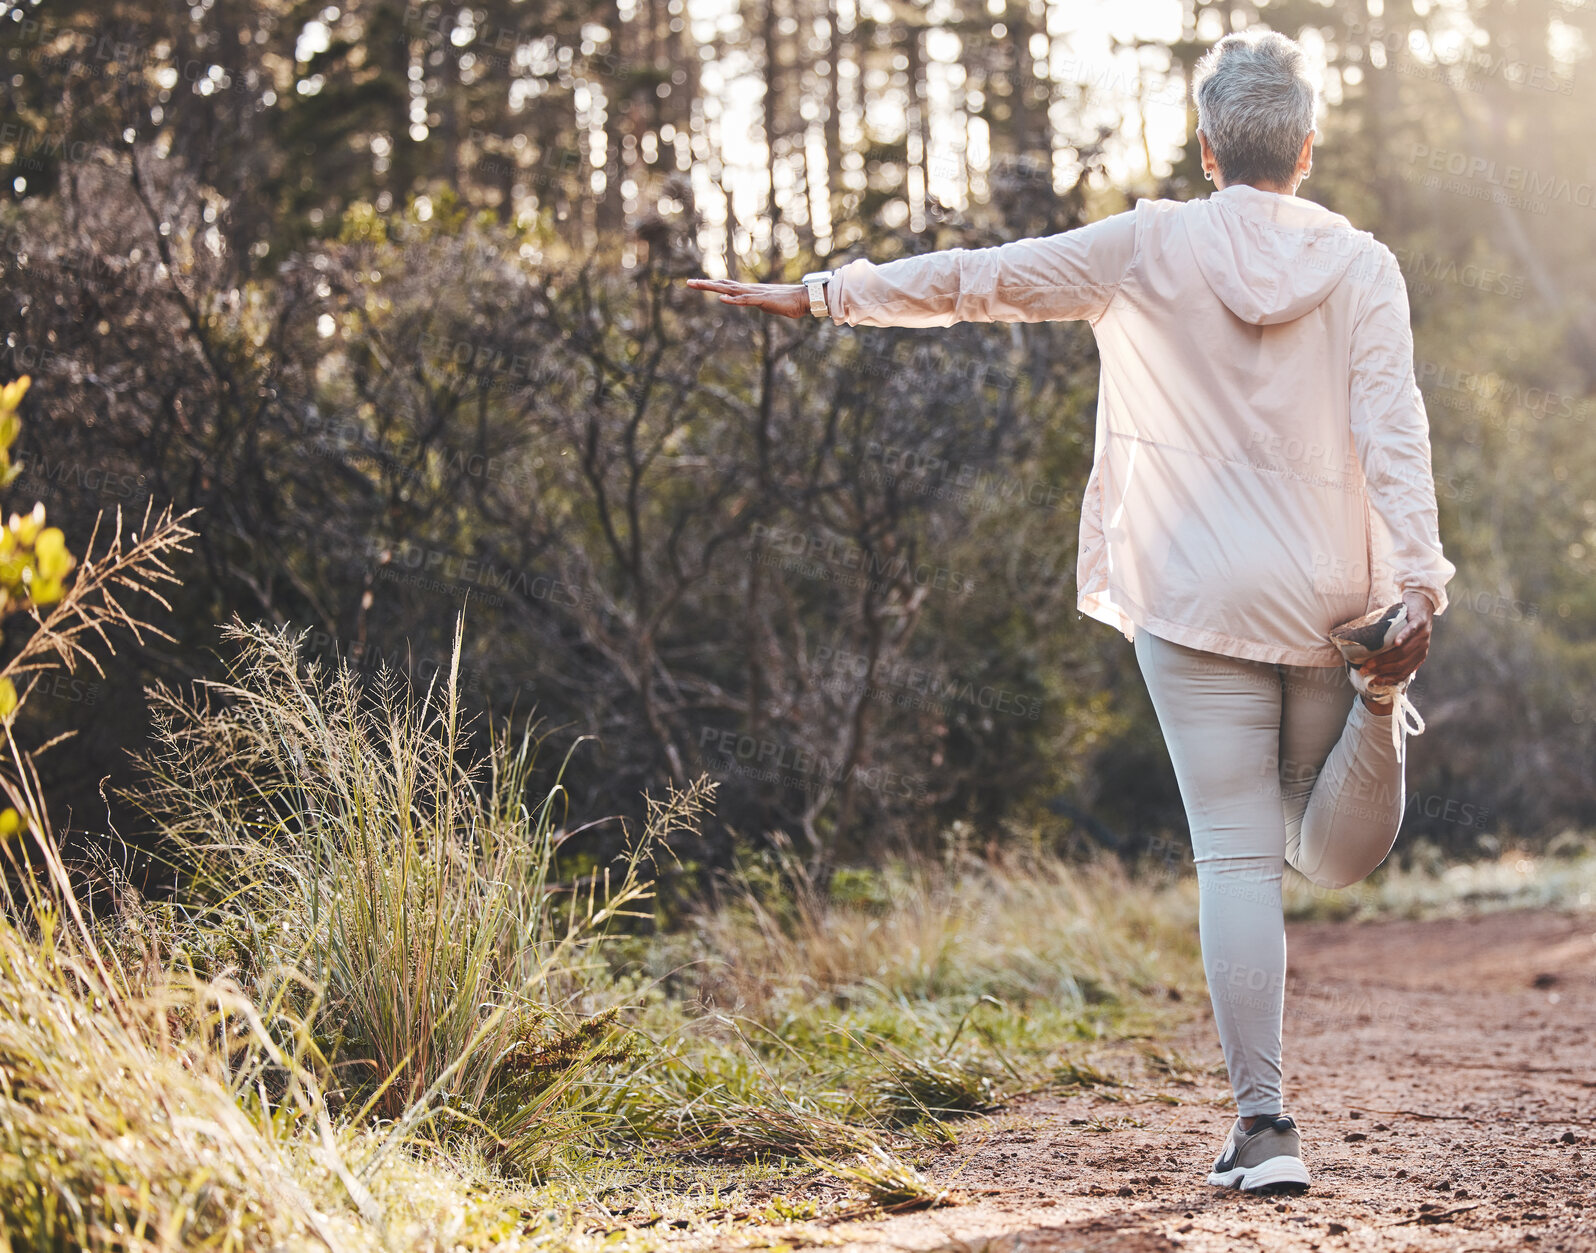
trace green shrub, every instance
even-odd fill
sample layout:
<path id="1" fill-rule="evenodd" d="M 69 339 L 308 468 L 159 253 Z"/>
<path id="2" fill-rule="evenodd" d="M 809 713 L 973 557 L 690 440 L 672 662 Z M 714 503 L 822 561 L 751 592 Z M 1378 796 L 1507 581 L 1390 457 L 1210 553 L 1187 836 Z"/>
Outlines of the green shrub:
<path id="1" fill-rule="evenodd" d="M 650 807 L 651 821 L 620 864 L 571 883 L 554 879 L 555 853 L 568 837 L 560 783 L 532 802 L 537 745 L 529 732 L 512 741 L 491 728 L 483 755 L 469 756 L 458 696 L 459 634 L 449 678 L 418 697 L 390 675 L 367 693 L 348 668 L 301 660 L 302 635 L 235 623 L 226 634 L 239 650 L 228 680 L 206 685 L 198 698 L 157 690 L 154 747 L 143 757 L 144 779 L 130 794 L 181 851 L 200 927 L 230 936 L 243 978 L 258 989 L 291 971 L 297 992 L 288 1001 L 312 1027 L 320 1061 L 342 1103 L 412 1127 L 453 1122 L 486 1126 L 512 1160 L 533 1167 L 580 1127 L 588 1104 L 577 1083 L 591 1069 L 627 1056 L 614 1016 L 602 1003 L 600 948 L 617 918 L 637 916 L 651 889 L 641 874 L 647 850 L 697 821 L 711 792 L 702 784 Z"/>

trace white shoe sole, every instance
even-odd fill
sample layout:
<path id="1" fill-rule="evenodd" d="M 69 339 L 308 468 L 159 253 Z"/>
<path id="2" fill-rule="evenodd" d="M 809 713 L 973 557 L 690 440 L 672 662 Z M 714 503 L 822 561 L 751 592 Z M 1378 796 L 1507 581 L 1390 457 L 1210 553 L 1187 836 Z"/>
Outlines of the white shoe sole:
<path id="1" fill-rule="evenodd" d="M 1301 1159 L 1290 1156 L 1276 1156 L 1250 1168 L 1236 1168 L 1220 1173 L 1211 1173 L 1207 1180 L 1211 1186 L 1253 1191 L 1274 1187 L 1309 1187 L 1312 1181 Z"/>

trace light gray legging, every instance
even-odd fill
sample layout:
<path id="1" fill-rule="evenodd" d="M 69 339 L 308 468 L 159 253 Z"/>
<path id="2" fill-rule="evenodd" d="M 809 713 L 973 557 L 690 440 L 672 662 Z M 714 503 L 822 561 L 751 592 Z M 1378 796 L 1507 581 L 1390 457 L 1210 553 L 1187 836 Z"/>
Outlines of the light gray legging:
<path id="1" fill-rule="evenodd" d="M 1286 956 L 1281 890 L 1284 861 L 1321 886 L 1343 887 L 1361 880 L 1380 864 L 1393 846 L 1404 809 L 1403 766 L 1392 743 L 1390 717 L 1373 715 L 1355 695 L 1344 667 L 1302 667 L 1244 660 L 1187 647 L 1137 630 L 1135 651 L 1165 738 L 1188 817 L 1199 888 L 1199 926 L 1204 966 L 1225 1059 L 1241 1117 L 1282 1112 L 1281 1040 Z"/>

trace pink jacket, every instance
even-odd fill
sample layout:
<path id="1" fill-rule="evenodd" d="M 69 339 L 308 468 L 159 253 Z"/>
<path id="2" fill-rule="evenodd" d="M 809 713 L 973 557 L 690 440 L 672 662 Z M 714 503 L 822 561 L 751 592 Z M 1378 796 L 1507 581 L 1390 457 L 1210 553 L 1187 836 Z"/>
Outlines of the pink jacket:
<path id="1" fill-rule="evenodd" d="M 1143 199 L 1134 209 L 1065 233 L 976 250 L 950 249 L 877 265 L 860 258 L 839 268 L 827 288 L 829 312 L 837 325 L 932 327 L 968 321 L 1088 320 L 1094 329 L 1101 359 L 1095 450 L 1081 514 L 1077 578 L 1080 611 L 1133 637 L 1136 626 L 1197 649 L 1261 661 L 1308 665 L 1341 665 L 1328 630 L 1417 588 L 1442 612 L 1454 567 L 1441 553 L 1426 411 L 1414 378 L 1407 294 L 1394 254 L 1336 213 L 1297 197 L 1234 185 L 1191 202 Z"/>

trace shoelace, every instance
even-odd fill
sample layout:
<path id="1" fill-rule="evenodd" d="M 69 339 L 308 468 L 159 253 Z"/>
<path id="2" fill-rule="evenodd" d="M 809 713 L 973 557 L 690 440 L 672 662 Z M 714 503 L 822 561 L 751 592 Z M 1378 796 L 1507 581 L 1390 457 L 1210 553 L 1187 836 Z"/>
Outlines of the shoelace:
<path id="1" fill-rule="evenodd" d="M 1392 738 L 1399 762 L 1405 762 L 1405 740 L 1408 735 L 1419 735 L 1425 732 L 1425 722 L 1416 707 L 1407 695 L 1407 682 L 1391 685 L 1369 684 L 1369 693 L 1379 699 L 1391 699 L 1393 703 L 1391 718 Z"/>

